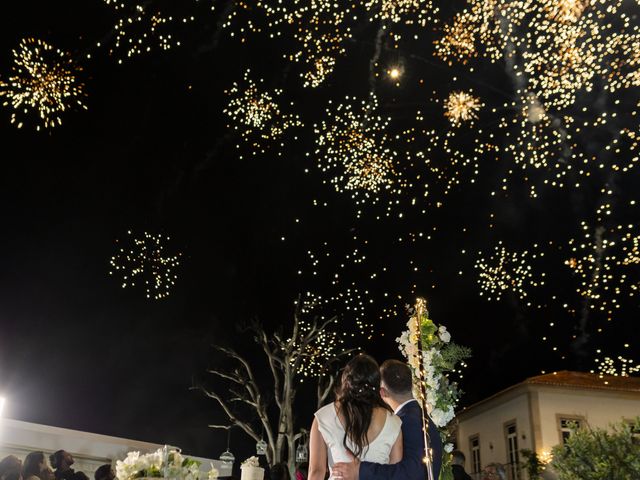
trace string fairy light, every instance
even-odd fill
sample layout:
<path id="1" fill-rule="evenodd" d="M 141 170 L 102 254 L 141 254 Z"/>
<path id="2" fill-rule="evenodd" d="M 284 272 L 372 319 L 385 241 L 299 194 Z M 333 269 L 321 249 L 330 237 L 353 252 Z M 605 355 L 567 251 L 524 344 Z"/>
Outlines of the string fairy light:
<path id="1" fill-rule="evenodd" d="M 169 255 L 165 254 L 165 244 L 171 238 L 158 234 L 153 234 L 145 232 L 138 238 L 129 230 L 124 240 L 115 240 L 119 247 L 117 253 L 111 257 L 110 263 L 111 267 L 110 275 L 120 277 L 122 288 L 145 288 L 146 298 L 159 300 L 169 296 L 177 278 L 176 270 L 180 264 L 181 253 Z"/>
<path id="2" fill-rule="evenodd" d="M 21 41 L 18 48 L 13 51 L 14 63 L 11 74 L 7 81 L 0 80 L 0 95 L 5 98 L 3 105 L 12 109 L 11 123 L 21 128 L 29 121 L 35 122 L 36 130 L 53 128 L 62 124 L 62 117 L 65 112 L 74 108 L 86 109 L 84 85 L 79 81 L 78 76 L 81 70 L 68 54 L 39 39 L 27 38 Z"/>
<path id="3" fill-rule="evenodd" d="M 415 337 L 415 345 L 418 349 L 416 354 L 418 367 L 417 386 L 422 414 L 422 420 L 423 440 L 425 448 L 427 452 L 424 459 L 426 466 L 428 480 L 433 480 L 433 473 L 431 449 L 429 448 L 431 441 L 429 431 L 429 418 L 427 414 L 428 410 L 427 383 L 428 378 L 423 357 L 425 350 L 423 343 L 422 332 L 422 322 L 423 316 L 428 316 L 426 305 L 426 300 L 423 298 L 417 298 L 414 309 L 415 312 L 412 327 L 413 333 L 412 337 Z"/>

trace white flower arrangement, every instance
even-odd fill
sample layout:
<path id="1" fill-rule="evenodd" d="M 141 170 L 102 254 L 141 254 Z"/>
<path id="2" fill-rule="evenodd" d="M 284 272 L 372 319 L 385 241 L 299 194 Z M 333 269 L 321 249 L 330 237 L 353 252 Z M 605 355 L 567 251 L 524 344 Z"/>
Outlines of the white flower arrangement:
<path id="1" fill-rule="evenodd" d="M 116 463 L 116 476 L 117 480 L 133 480 L 143 478 L 166 478 L 182 480 L 200 480 L 200 462 L 184 456 L 177 450 L 172 450 L 158 449 L 157 451 L 142 455 L 137 451 L 129 452 L 124 460 L 118 460 Z M 216 480 L 218 477 L 218 471 L 212 466 L 211 470 L 207 473 L 207 480 Z"/>
<path id="2" fill-rule="evenodd" d="M 451 381 L 449 377 L 450 373 L 455 372 L 457 364 L 470 356 L 470 350 L 451 342 L 451 335 L 445 326 L 437 326 L 427 315 L 424 300 L 419 299 L 415 308 L 408 307 L 410 318 L 407 324 L 407 330 L 403 331 L 397 340 L 400 350 L 407 360 L 414 377 L 414 395 L 421 400 L 426 408 L 432 421 L 438 428 L 445 446 L 443 456 L 443 471 L 440 478 L 450 478 L 452 474 L 450 468 L 452 444 L 446 443 L 447 435 L 446 426 L 455 418 L 455 408 L 461 393 L 458 388 L 456 382 Z"/>
<path id="3" fill-rule="evenodd" d="M 408 330 L 404 331 L 397 340 L 400 350 L 405 357 L 414 374 L 414 385 L 419 386 L 420 382 L 424 382 L 427 404 L 432 421 L 440 428 L 444 428 L 455 416 L 454 410 L 460 394 L 455 383 L 449 380 L 449 373 L 455 371 L 456 364 L 468 357 L 470 352 L 467 348 L 451 343 L 451 335 L 444 326 L 438 326 L 428 318 L 428 313 L 420 313 L 409 307 L 410 318 L 407 324 Z M 422 352 L 417 348 L 420 340 L 422 344 Z M 421 392 L 416 392 L 418 398 L 422 397 Z M 420 363 L 420 356 L 422 356 L 422 370 Z"/>
<path id="4" fill-rule="evenodd" d="M 211 463 L 211 467 L 209 471 L 207 473 L 207 479 L 210 480 L 217 480 L 219 475 L 219 471 L 214 467 L 213 463 Z"/>
<path id="5" fill-rule="evenodd" d="M 249 467 L 253 467 L 256 468 L 260 467 L 258 457 L 254 456 L 252 456 L 245 460 L 241 463 L 241 468 Z"/>

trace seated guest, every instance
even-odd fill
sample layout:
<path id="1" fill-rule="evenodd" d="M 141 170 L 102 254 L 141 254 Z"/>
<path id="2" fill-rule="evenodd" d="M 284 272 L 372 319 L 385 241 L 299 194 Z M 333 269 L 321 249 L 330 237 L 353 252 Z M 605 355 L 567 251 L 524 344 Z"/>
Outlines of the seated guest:
<path id="1" fill-rule="evenodd" d="M 0 480 L 21 480 L 22 463 L 20 459 L 13 455 L 9 455 L 3 459 L 0 463 Z"/>
<path id="2" fill-rule="evenodd" d="M 80 471 L 76 472 L 71 467 L 75 462 L 75 461 L 72 455 L 64 450 L 59 450 L 50 455 L 50 461 L 52 466 L 55 470 L 55 480 L 89 480 L 86 474 Z"/>
<path id="3" fill-rule="evenodd" d="M 46 458 L 43 452 L 38 451 L 36 452 L 32 452 L 27 455 L 23 464 L 22 475 L 23 480 L 50 480 L 53 475 L 46 462 Z"/>
<path id="4" fill-rule="evenodd" d="M 289 471 L 288 467 L 286 463 L 279 463 L 272 466 L 270 470 L 269 475 L 270 480 L 291 480 Z"/>
<path id="5" fill-rule="evenodd" d="M 95 480 L 115 480 L 115 474 L 111 464 L 104 464 L 98 468 L 95 472 L 94 476 Z"/>
<path id="6" fill-rule="evenodd" d="M 50 462 L 52 467 L 55 471 L 55 480 L 73 480 L 75 472 L 71 467 L 74 463 L 74 458 L 70 453 L 63 450 L 59 450 L 50 455 Z"/>

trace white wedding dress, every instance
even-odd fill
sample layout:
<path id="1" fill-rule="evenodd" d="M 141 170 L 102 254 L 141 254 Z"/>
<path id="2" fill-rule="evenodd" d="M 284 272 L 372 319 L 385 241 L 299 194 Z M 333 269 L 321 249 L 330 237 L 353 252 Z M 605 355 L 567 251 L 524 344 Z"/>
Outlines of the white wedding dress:
<path id="1" fill-rule="evenodd" d="M 334 463 L 341 462 L 351 462 L 353 457 L 344 449 L 343 441 L 345 432 L 337 414 L 334 403 L 330 403 L 318 410 L 315 414 L 320 432 L 327 446 L 328 467 L 330 472 Z M 391 450 L 401 431 L 401 419 L 391 412 L 387 412 L 385 423 L 381 431 L 369 444 L 360 456 L 359 460 L 381 464 L 389 464 Z M 353 450 L 351 443 L 347 439 L 347 445 Z"/>

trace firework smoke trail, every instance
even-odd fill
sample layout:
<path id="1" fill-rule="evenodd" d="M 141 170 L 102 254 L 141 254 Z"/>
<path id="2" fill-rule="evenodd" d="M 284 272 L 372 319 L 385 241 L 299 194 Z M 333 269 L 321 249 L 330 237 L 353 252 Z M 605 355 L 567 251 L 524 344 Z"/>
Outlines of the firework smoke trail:
<path id="1" fill-rule="evenodd" d="M 385 22 L 380 20 L 380 25 L 376 36 L 374 54 L 370 62 L 369 81 L 370 95 L 374 95 L 376 86 L 375 77 L 376 79 L 375 70 L 376 66 L 378 63 L 381 55 L 385 29 Z"/>
<path id="2" fill-rule="evenodd" d="M 199 54 L 210 52 L 208 51 L 215 50 L 219 45 L 219 43 L 225 27 L 224 28 L 225 23 L 230 19 L 235 11 L 236 1 L 234 0 L 229 0 L 226 5 L 220 17 L 216 23 L 216 27 L 215 31 L 212 36 L 210 42 L 201 46 L 198 51 Z"/>
<path id="3" fill-rule="evenodd" d="M 525 72 L 524 65 L 518 65 L 516 61 L 518 50 L 511 37 L 510 33 L 512 25 L 506 15 L 500 14 L 497 8 L 493 15 L 499 15 L 499 23 L 502 36 L 505 40 L 505 44 L 503 57 L 505 61 L 505 68 L 515 87 L 516 92 L 522 92 L 529 95 L 519 95 L 518 101 L 521 108 L 524 107 L 523 98 L 529 98 L 529 108 L 534 102 L 541 106 L 545 113 L 551 120 L 551 126 L 555 128 L 559 133 L 563 146 L 563 158 L 558 160 L 565 164 L 571 153 L 571 146 L 566 142 L 568 135 L 567 131 L 562 125 L 562 120 L 551 113 L 541 104 L 539 99 L 533 94 L 528 92 L 527 86 L 529 82 Z"/>
<path id="4" fill-rule="evenodd" d="M 369 100 L 365 112 L 365 127 L 368 123 L 369 117 L 373 110 L 376 87 L 376 67 L 379 61 L 382 51 L 385 29 L 386 24 L 384 20 L 381 20 L 376 36 L 374 53 L 369 64 Z"/>
<path id="5" fill-rule="evenodd" d="M 572 345 L 574 352 L 580 357 L 585 357 L 587 352 L 585 352 L 582 348 L 588 341 L 590 337 L 589 333 L 587 331 L 587 326 L 589 319 L 589 298 L 587 297 L 583 301 L 580 319 L 578 326 L 578 334 Z M 591 284 L 594 284 L 597 280 L 600 274 L 602 266 L 602 260 L 604 255 L 603 240 L 603 236 L 606 229 L 603 225 L 599 225 L 595 230 L 594 234 L 595 256 L 595 265 L 592 272 L 591 279 Z"/>

